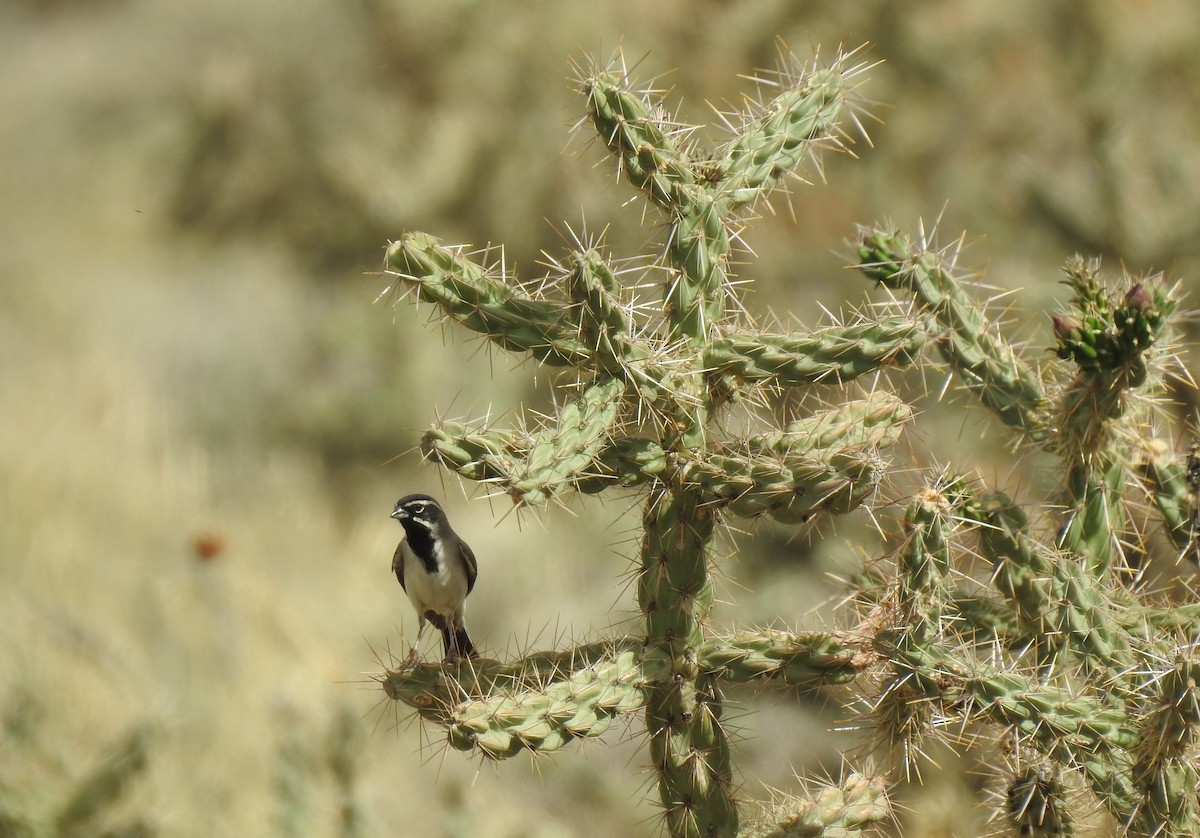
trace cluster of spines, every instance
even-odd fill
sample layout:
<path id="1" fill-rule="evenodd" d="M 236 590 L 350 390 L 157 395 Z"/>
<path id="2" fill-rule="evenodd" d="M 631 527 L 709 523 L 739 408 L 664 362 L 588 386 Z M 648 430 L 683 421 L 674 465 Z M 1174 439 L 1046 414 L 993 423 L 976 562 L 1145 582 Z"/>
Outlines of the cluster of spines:
<path id="1" fill-rule="evenodd" d="M 1075 833 L 1076 818 L 1071 813 L 1066 793 L 1060 778 L 1056 772 L 1039 767 L 1025 767 L 1011 777 L 1006 790 L 1005 813 L 1009 822 L 1018 835 L 1034 838 L 1068 838 Z"/>

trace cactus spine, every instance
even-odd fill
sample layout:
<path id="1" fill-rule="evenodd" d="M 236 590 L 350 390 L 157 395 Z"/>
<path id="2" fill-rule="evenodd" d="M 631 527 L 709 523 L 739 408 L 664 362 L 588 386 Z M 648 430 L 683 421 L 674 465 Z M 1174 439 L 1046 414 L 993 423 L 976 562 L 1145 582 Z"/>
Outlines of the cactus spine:
<path id="1" fill-rule="evenodd" d="M 445 729 L 451 746 L 498 759 L 602 734 L 616 715 L 642 713 L 667 831 L 676 836 L 853 835 L 891 816 L 881 780 L 852 773 L 806 800 L 788 796 L 744 824 L 724 715 L 723 685 L 754 680 L 807 687 L 852 683 L 862 693 L 867 669 L 875 675 L 868 717 L 882 744 L 916 761 L 925 738 L 953 730 L 1007 730 L 1017 756 L 1000 812 L 1020 834 L 1069 835 L 1077 827 L 1068 790 L 1086 786 L 1130 835 L 1185 835 L 1196 817 L 1195 732 L 1199 719 L 1191 645 L 1200 634 L 1200 606 L 1157 603 L 1132 585 L 1130 544 L 1143 548 L 1141 520 L 1125 499 L 1134 485 L 1148 492 L 1176 549 L 1193 552 L 1200 466 L 1148 435 L 1149 399 L 1160 387 L 1166 354 L 1160 347 L 1176 303 L 1156 276 L 1113 290 L 1095 265 L 1075 258 L 1065 268 L 1072 309 L 1052 320 L 1056 360 L 1039 369 L 1002 337 L 956 274 L 954 254 L 881 228 L 861 229 L 855 245 L 863 275 L 917 301 L 913 312 L 790 334 L 768 333 L 735 305 L 729 254 L 745 214 L 819 147 L 839 144 L 861 69 L 845 54 L 826 68 L 785 67 L 770 82 L 773 97 L 748 107 L 729 141 L 706 155 L 650 93 L 639 90 L 619 64 L 586 67 L 579 76 L 589 121 L 624 176 L 664 218 L 667 236 L 657 269 L 665 272 L 661 316 L 647 316 L 598 242 L 581 242 L 545 279 L 525 287 L 480 255 L 408 232 L 387 249 L 388 272 L 420 299 L 501 348 L 577 374 L 577 385 L 558 411 L 530 431 L 443 422 L 424 435 L 423 454 L 465 478 L 498 486 L 520 506 L 537 506 L 567 493 L 636 488 L 645 495 L 636 594 L 645 629 L 638 636 L 505 662 L 482 660 L 454 671 L 423 664 L 383 673 L 384 690 Z M 718 631 L 709 623 L 714 537 L 723 519 L 769 517 L 788 524 L 853 510 L 870 497 L 887 469 L 883 458 L 913 414 L 905 402 L 877 387 L 778 428 L 753 409 L 759 390 L 839 384 L 923 361 L 933 351 L 1020 444 L 1059 459 L 1064 477 L 1055 514 L 1033 513 L 963 470 L 939 469 L 910 495 L 889 578 L 863 576 L 859 599 L 869 610 L 850 632 Z M 761 427 L 738 438 L 719 421 L 735 404 Z"/>

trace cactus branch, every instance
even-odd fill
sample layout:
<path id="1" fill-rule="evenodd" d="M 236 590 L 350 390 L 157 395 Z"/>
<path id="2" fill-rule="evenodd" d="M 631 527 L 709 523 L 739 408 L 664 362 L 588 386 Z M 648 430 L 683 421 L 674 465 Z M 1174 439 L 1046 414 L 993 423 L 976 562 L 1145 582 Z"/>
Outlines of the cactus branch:
<path id="1" fill-rule="evenodd" d="M 594 352 L 580 338 L 577 330 L 572 328 L 563 305 L 525 295 L 515 289 L 502 277 L 468 259 L 461 248 L 445 248 L 434 237 L 421 233 L 406 233 L 388 247 L 387 265 L 398 281 L 415 289 L 421 300 L 435 304 L 448 316 L 506 349 L 530 353 L 541 362 L 554 366 L 587 366 Z"/>
<path id="2" fill-rule="evenodd" d="M 838 784 L 826 786 L 808 799 L 789 798 L 776 804 L 761 818 L 750 824 L 738 834 L 740 838 L 832 838 L 836 836 L 852 836 L 888 819 L 891 814 L 884 785 L 880 780 L 867 778 L 857 774 L 850 774 Z"/>
<path id="3" fill-rule="evenodd" d="M 682 486 L 653 489 L 646 504 L 637 599 L 645 619 L 647 651 L 644 660 L 662 674 L 646 684 L 646 724 L 650 739 L 650 762 L 658 774 L 660 799 L 672 835 L 735 834 L 738 818 L 733 792 L 728 735 L 721 723 L 722 700 L 716 676 L 699 671 L 698 656 L 703 639 L 702 626 L 712 601 L 712 584 L 708 570 L 708 550 L 713 536 L 714 512 L 703 504 L 702 496 Z"/>
<path id="4" fill-rule="evenodd" d="M 510 479 L 510 493 L 516 502 L 533 506 L 547 499 L 586 473 L 603 449 L 619 417 L 624 385 L 619 379 L 609 379 L 590 385 L 578 399 L 572 400 L 562 407 L 553 425 L 545 429 L 534 438 L 528 452 L 519 462 Z"/>
<path id="5" fill-rule="evenodd" d="M 858 248 L 861 269 L 867 276 L 888 287 L 907 290 L 928 310 L 936 325 L 937 346 L 942 356 L 972 392 L 1007 425 L 1035 440 L 1044 439 L 1048 431 L 1047 397 L 1037 371 L 1021 360 L 1010 346 L 994 336 L 987 318 L 965 292 L 953 272 L 952 260 L 947 260 L 942 253 L 919 247 L 905 237 L 876 228 L 862 231 Z"/>
<path id="6" fill-rule="evenodd" d="M 705 352 L 704 362 L 714 375 L 734 375 L 746 382 L 766 382 L 792 386 L 821 382 L 842 383 L 888 366 L 908 366 L 924 346 L 926 337 L 919 324 L 903 317 L 883 321 L 826 329 L 799 336 L 760 334 L 731 335 L 712 342 Z"/>
<path id="7" fill-rule="evenodd" d="M 1189 470 L 1200 474 L 1200 465 L 1189 468 L 1189 464 L 1197 462 L 1195 449 L 1185 458 L 1177 457 L 1166 442 L 1160 439 L 1153 439 L 1146 442 L 1143 458 L 1139 465 L 1139 475 L 1147 487 L 1162 520 L 1164 532 L 1181 556 L 1197 561 L 1197 517 L 1196 502 L 1197 490 L 1189 483 Z"/>

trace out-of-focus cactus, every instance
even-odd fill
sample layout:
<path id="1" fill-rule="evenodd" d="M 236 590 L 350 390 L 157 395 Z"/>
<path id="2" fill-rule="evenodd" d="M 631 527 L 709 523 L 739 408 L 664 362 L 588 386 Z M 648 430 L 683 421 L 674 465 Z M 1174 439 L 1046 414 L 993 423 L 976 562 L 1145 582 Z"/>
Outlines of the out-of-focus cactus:
<path id="1" fill-rule="evenodd" d="M 1006 801 L 1013 826 L 1021 835 L 1074 835 L 1068 799 L 1057 776 L 1074 772 L 1129 835 L 1193 835 L 1199 822 L 1195 760 L 1196 709 L 1194 647 L 1200 633 L 1194 612 L 1157 602 L 1138 586 L 1135 570 L 1148 546 L 1131 487 L 1136 481 L 1154 498 L 1170 540 L 1190 550 L 1195 512 L 1194 459 L 1171 454 L 1168 444 L 1153 437 L 1152 397 L 1161 391 L 1167 353 L 1159 344 L 1176 304 L 1159 277 L 1128 281 L 1116 289 L 1102 281 L 1096 264 L 1072 258 L 1063 269 L 1074 295 L 1068 312 L 1051 318 L 1059 376 L 1037 374 L 995 335 L 981 341 L 981 311 L 953 311 L 942 301 L 967 299 L 954 275 L 951 257 L 884 230 L 867 230 L 860 237 L 861 270 L 880 283 L 912 292 L 931 317 L 931 339 L 968 389 L 1019 435 L 1060 459 L 1062 494 L 1038 511 L 1054 534 L 1046 539 L 1010 497 L 961 480 L 941 481 L 913 504 L 905 518 L 910 540 L 899 553 L 893 606 L 902 618 L 876 638 L 875 649 L 892 667 L 891 689 L 924 714 L 923 724 L 902 730 L 903 737 L 924 736 L 953 719 L 963 723 L 990 722 L 1008 730 L 1026 767 L 1014 772 Z M 973 554 L 990 566 L 987 588 L 967 601 L 952 576 Z M 880 728 L 896 740 L 894 700 L 881 700 Z"/>
<path id="2" fill-rule="evenodd" d="M 1052 320 L 1056 359 L 1033 364 L 1002 337 L 956 275 L 953 254 L 882 228 L 861 230 L 856 243 L 860 270 L 878 284 L 915 298 L 907 313 L 785 334 L 765 331 L 737 304 L 729 257 L 737 229 L 784 176 L 824 147 L 840 145 L 854 116 L 854 89 L 863 68 L 845 54 L 823 69 L 790 64 L 762 82 L 772 95 L 732 118 L 733 137 L 713 151 L 703 151 L 650 91 L 640 91 L 619 63 L 582 69 L 580 83 L 590 122 L 630 183 L 661 213 L 667 232 L 657 270 L 664 274 L 661 316 L 648 315 L 598 242 L 583 242 L 548 277 L 526 287 L 478 254 L 409 232 L 388 247 L 388 271 L 418 298 L 502 348 L 577 374 L 570 397 L 533 430 L 440 423 L 424 436 L 424 455 L 461 475 L 501 488 L 517 505 L 536 506 L 570 491 L 639 490 L 645 495 L 636 597 L 645 625 L 637 637 L 451 668 L 422 664 L 384 672 L 384 691 L 446 729 L 451 746 L 493 758 L 561 748 L 577 738 L 599 736 L 618 714 L 642 713 L 667 830 L 672 835 L 846 835 L 890 817 L 882 780 L 851 773 L 807 799 L 784 799 L 745 819 L 735 789 L 722 690 L 727 683 L 758 681 L 805 687 L 852 683 L 869 705 L 880 743 L 915 760 L 926 737 L 989 725 L 1008 731 L 1016 756 L 1002 813 L 1022 835 L 1066 835 L 1075 827 L 1063 778 L 1074 776 L 1133 834 L 1187 834 L 1198 817 L 1192 752 L 1197 715 L 1191 644 L 1200 627 L 1196 614 L 1153 601 L 1138 590 L 1132 570 L 1144 554 L 1143 517 L 1125 497 L 1138 485 L 1153 497 L 1172 543 L 1192 549 L 1197 467 L 1150 437 L 1150 398 L 1160 389 L 1165 352 L 1159 347 L 1176 303 L 1157 276 L 1110 289 L 1091 262 L 1067 263 L 1072 309 Z M 1062 495 L 1029 511 L 972 476 L 971 462 L 936 470 L 910 496 L 890 578 L 864 576 L 859 623 L 847 632 L 720 631 L 709 623 L 714 535 L 724 519 L 768 517 L 787 524 L 854 510 L 872 496 L 888 466 L 882 457 L 912 418 L 910 407 L 878 386 L 880 370 L 917 363 L 933 349 L 972 395 L 1025 445 L 1062 460 Z M 847 384 L 868 375 L 872 386 L 780 428 L 753 409 L 763 391 Z M 744 411 L 736 424 L 719 421 L 734 410 Z M 726 429 L 761 423 L 740 437 Z"/>
<path id="3" fill-rule="evenodd" d="M 129 811 L 129 798 L 150 763 L 151 750 L 156 731 L 151 724 L 134 727 L 83 775 L 73 778 L 52 801 L 38 801 L 38 795 L 22 794 L 6 784 L 0 784 L 0 836 L 19 838 L 73 838 L 84 835 L 125 836 L 132 838 L 147 838 L 160 833 L 154 815 L 145 816 Z"/>

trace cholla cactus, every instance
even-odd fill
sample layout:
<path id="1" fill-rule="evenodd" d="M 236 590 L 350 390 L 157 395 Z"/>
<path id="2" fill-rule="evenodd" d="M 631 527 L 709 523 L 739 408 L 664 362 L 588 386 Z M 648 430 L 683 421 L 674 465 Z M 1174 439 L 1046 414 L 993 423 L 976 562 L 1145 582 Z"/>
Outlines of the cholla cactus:
<path id="1" fill-rule="evenodd" d="M 666 220 L 666 246 L 653 270 L 664 272 L 662 315 L 647 314 L 599 243 L 584 240 L 545 278 L 524 286 L 482 255 L 411 232 L 388 247 L 388 270 L 421 300 L 503 348 L 575 373 L 573 394 L 534 431 L 441 423 L 425 434 L 424 455 L 468 478 L 497 486 L 521 506 L 537 506 L 571 491 L 638 490 L 645 494 L 637 596 L 645 629 L 635 637 L 505 662 L 482 660 L 451 669 L 427 663 L 384 672 L 384 690 L 445 729 L 451 746 L 492 758 L 559 749 L 575 738 L 599 736 L 618 714 L 643 714 L 666 827 L 671 835 L 844 835 L 888 818 L 883 780 L 852 773 L 806 800 L 777 800 L 746 826 L 741 825 L 722 695 L 723 684 L 754 681 L 806 686 L 853 683 L 868 701 L 880 741 L 915 759 L 924 738 L 955 716 L 965 731 L 989 723 L 1008 731 L 1019 754 L 1004 806 L 1021 834 L 1069 834 L 1074 822 L 1063 793 L 1065 777 L 1078 777 L 1132 834 L 1183 834 L 1194 822 L 1197 778 L 1190 757 L 1197 712 L 1190 634 L 1200 627 L 1193 614 L 1150 604 L 1131 587 L 1129 545 L 1142 543 L 1124 498 L 1130 484 L 1147 486 L 1180 549 L 1191 549 L 1195 475 L 1161 442 L 1146 441 L 1147 399 L 1161 379 L 1160 336 L 1174 308 L 1170 292 L 1154 277 L 1113 295 L 1090 262 L 1068 264 L 1073 310 L 1053 320 L 1058 356 L 1076 363 L 1076 377 L 1058 387 L 1004 341 L 962 287 L 949 254 L 883 229 L 862 230 L 857 245 L 862 271 L 877 283 L 916 297 L 908 312 L 797 333 L 769 333 L 737 305 L 728 259 L 738 227 L 789 171 L 845 139 L 841 123 L 856 123 L 854 90 L 863 69 L 844 54 L 825 69 L 789 63 L 763 84 L 775 94 L 732 118 L 733 137 L 706 155 L 649 91 L 639 91 L 621 64 L 586 67 L 579 76 L 590 122 L 628 180 Z M 779 429 L 751 409 L 763 391 L 840 383 L 917 361 L 925 348 L 935 349 L 974 395 L 1024 442 L 1062 458 L 1066 478 L 1055 536 L 1045 540 L 1016 503 L 964 476 L 971 466 L 935 473 L 908 505 L 891 581 L 860 592 L 870 608 L 851 631 L 716 631 L 708 623 L 714 538 L 723 519 L 769 517 L 788 524 L 850 511 L 871 497 L 887 468 L 883 458 L 913 414 L 903 401 L 877 387 Z M 762 427 L 734 437 L 718 419 L 741 404 Z M 991 574 L 968 585 L 973 555 L 990 564 Z"/>

